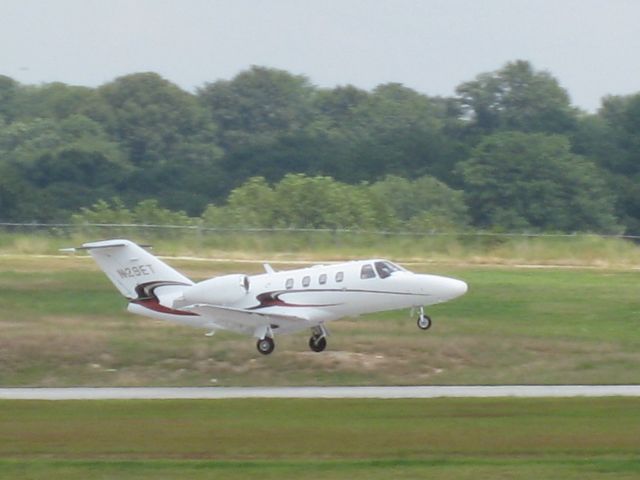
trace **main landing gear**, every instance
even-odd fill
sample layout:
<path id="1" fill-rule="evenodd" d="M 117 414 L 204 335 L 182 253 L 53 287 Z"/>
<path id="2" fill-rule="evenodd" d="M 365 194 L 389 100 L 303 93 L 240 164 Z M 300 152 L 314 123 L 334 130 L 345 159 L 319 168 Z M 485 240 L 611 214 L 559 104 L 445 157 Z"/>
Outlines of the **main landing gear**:
<path id="1" fill-rule="evenodd" d="M 272 337 L 265 337 L 258 340 L 257 343 L 257 349 L 261 354 L 266 355 L 270 354 L 274 351 L 275 347 L 275 343 Z"/>
<path id="2" fill-rule="evenodd" d="M 269 355 L 275 350 L 275 342 L 273 338 L 273 333 L 270 327 L 263 327 L 258 329 L 255 334 L 258 339 L 256 345 L 258 352 L 264 355 Z M 327 346 L 327 341 L 328 331 L 321 325 L 312 328 L 312 334 L 309 340 L 309 348 L 315 352 L 321 352 L 325 350 Z"/>
<path id="3" fill-rule="evenodd" d="M 423 307 L 420 307 L 419 314 L 417 321 L 417 325 L 420 329 L 424 330 L 428 330 L 431 326 L 432 325 L 432 321 L 430 317 L 429 316 L 425 314 Z"/>
<path id="4" fill-rule="evenodd" d="M 274 337 L 271 325 L 264 325 L 259 327 L 258 327 L 254 333 L 254 336 L 258 339 L 256 344 L 258 352 L 264 355 L 270 354 L 274 351 L 275 347 Z"/>
<path id="5" fill-rule="evenodd" d="M 321 325 L 312 328 L 312 335 L 309 340 L 309 346 L 311 350 L 318 353 L 323 351 L 326 349 L 327 343 L 326 336 L 327 338 L 328 333 L 325 328 Z"/>

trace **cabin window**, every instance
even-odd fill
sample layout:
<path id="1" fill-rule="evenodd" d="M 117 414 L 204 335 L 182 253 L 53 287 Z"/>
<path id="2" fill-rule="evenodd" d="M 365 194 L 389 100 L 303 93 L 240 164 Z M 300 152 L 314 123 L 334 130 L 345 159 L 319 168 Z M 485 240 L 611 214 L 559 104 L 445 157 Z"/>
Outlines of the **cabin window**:
<path id="1" fill-rule="evenodd" d="M 302 285 L 304 287 L 309 287 L 311 281 L 311 277 L 309 276 L 305 276 L 304 278 L 303 276 Z"/>
<path id="2" fill-rule="evenodd" d="M 286 289 L 292 289 L 294 284 L 294 282 L 293 278 L 290 278 L 286 280 L 286 284 L 285 285 Z"/>
<path id="3" fill-rule="evenodd" d="M 319 277 L 319 284 L 322 285 L 326 284 L 327 280 L 327 275 L 325 274 L 321 274 Z"/>
<path id="4" fill-rule="evenodd" d="M 402 268 L 387 261 L 379 261 L 375 263 L 375 268 L 380 278 L 384 279 L 388 277 L 393 273 L 398 271 L 402 271 Z"/>
<path id="5" fill-rule="evenodd" d="M 337 272 L 335 276 L 335 281 L 338 282 L 338 283 L 343 281 L 344 279 L 344 272 L 340 271 L 341 272 Z"/>
<path id="6" fill-rule="evenodd" d="M 366 264 L 362 266 L 361 271 L 360 278 L 362 279 L 366 279 L 375 278 L 376 276 L 375 272 L 372 265 L 370 264 Z"/>

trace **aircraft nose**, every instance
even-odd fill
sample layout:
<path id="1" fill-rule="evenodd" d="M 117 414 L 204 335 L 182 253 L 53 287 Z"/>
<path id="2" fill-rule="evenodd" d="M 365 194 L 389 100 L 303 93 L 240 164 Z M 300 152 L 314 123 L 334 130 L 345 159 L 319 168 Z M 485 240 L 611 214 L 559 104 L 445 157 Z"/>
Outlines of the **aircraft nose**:
<path id="1" fill-rule="evenodd" d="M 447 284 L 445 288 L 445 295 L 444 295 L 447 300 L 453 299 L 463 295 L 468 291 L 468 285 L 463 281 L 449 278 Z"/>
<path id="2" fill-rule="evenodd" d="M 468 285 L 463 281 L 449 277 L 432 275 L 425 274 L 427 275 L 419 275 L 418 278 L 421 278 L 420 286 L 421 286 L 420 290 L 430 298 L 429 303 L 437 303 L 449 301 L 465 294 L 468 290 Z"/>
<path id="3" fill-rule="evenodd" d="M 451 280 L 451 284 L 449 287 L 451 294 L 451 298 L 455 298 L 465 294 L 469 288 L 467 284 L 461 280 L 457 280 L 453 278 Z"/>

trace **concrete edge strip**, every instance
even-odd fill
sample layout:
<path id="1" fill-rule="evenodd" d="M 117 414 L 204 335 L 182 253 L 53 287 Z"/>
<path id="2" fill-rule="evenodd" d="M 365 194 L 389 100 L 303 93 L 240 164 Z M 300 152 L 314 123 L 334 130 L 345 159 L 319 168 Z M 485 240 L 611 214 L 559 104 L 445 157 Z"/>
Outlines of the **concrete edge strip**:
<path id="1" fill-rule="evenodd" d="M 0 388 L 0 399 L 25 400 L 98 400 L 121 399 L 234 399 L 250 398 L 345 399 L 398 399 L 421 398 L 483 398 L 516 397 L 524 398 L 565 397 L 608 397 L 613 396 L 640 397 L 640 385 L 503 385 L 499 386 L 410 386 L 394 387 L 390 386 L 374 387 L 193 387 L 84 387 L 58 388 Z"/>

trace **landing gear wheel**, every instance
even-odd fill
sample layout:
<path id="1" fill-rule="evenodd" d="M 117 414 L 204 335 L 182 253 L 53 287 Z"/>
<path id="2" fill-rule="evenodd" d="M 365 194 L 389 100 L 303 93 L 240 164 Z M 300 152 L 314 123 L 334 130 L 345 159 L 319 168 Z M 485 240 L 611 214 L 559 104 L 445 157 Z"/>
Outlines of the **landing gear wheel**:
<path id="1" fill-rule="evenodd" d="M 320 337 L 312 336 L 309 341 L 309 346 L 312 351 L 316 352 L 320 352 L 324 351 L 327 345 L 327 341 L 325 337 Z"/>
<path id="2" fill-rule="evenodd" d="M 275 341 L 270 337 L 266 337 L 257 341 L 257 349 L 262 355 L 267 355 L 273 352 L 275 347 Z"/>
<path id="3" fill-rule="evenodd" d="M 417 326 L 421 329 L 423 330 L 427 330 L 431 327 L 432 323 L 432 322 L 431 318 L 427 315 L 425 314 L 421 314 L 418 318 L 417 322 Z"/>

